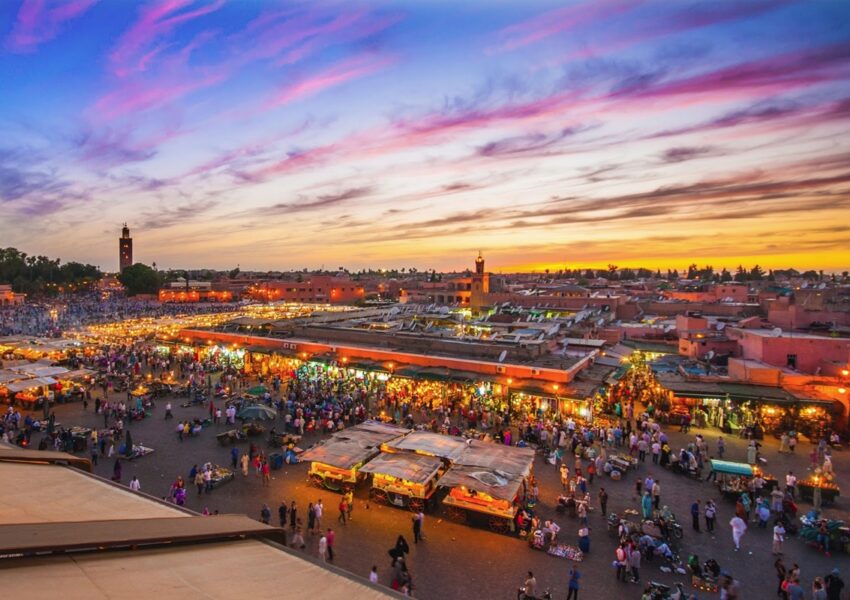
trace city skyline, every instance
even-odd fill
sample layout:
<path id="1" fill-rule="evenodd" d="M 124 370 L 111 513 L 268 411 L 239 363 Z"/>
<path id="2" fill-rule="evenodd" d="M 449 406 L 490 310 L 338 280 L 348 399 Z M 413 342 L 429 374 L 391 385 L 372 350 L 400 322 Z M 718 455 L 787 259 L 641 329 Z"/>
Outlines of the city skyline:
<path id="1" fill-rule="evenodd" d="M 600 1 L 565 3 L 245 3 L 199 0 L 128 3 L 23 0 L 0 4 L 0 78 L 13 84 L 0 87 L 0 240 L 23 251 L 117 268 L 115 241 L 125 220 L 134 234 L 136 261 L 185 268 L 276 270 L 327 265 L 466 269 L 480 248 L 494 272 L 606 266 L 686 269 L 688 264 L 841 271 L 850 267 L 850 148 L 850 5 L 839 2 L 752 1 L 743 3 Z"/>

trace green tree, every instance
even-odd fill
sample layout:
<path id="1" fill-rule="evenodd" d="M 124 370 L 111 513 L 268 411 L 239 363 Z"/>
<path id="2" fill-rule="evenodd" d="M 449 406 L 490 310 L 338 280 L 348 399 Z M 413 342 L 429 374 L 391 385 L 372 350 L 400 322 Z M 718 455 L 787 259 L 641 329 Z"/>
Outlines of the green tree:
<path id="1" fill-rule="evenodd" d="M 159 273 L 150 267 L 141 263 L 136 263 L 126 268 L 118 275 L 118 279 L 127 290 L 128 295 L 132 296 L 140 294 L 157 294 L 162 282 Z"/>
<path id="2" fill-rule="evenodd" d="M 730 272 L 724 267 L 721 272 L 720 277 L 720 281 L 723 282 L 727 282 L 732 281 L 733 278 Z"/>

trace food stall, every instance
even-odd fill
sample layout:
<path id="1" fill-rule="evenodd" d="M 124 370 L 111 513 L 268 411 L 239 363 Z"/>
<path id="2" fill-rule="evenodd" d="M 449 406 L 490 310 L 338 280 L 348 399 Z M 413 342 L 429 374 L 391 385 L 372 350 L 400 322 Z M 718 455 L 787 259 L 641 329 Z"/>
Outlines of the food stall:
<path id="1" fill-rule="evenodd" d="M 443 499 L 447 517 L 455 521 L 486 525 L 495 532 L 504 533 L 516 531 L 516 515 L 520 508 L 524 494 L 524 478 L 520 475 L 483 467 L 456 465 L 449 469 L 439 480 L 439 486 L 448 489 L 448 493 Z"/>
<path id="2" fill-rule="evenodd" d="M 211 476 L 211 484 L 214 489 L 234 479 L 235 475 L 234 471 L 232 469 L 218 465 L 213 465 Z"/>
<path id="3" fill-rule="evenodd" d="M 380 453 L 380 446 L 409 432 L 409 430 L 399 426 L 375 421 L 367 421 L 337 433 L 307 450 L 302 455 L 301 460 L 311 461 L 308 477 L 309 481 L 315 485 L 334 491 L 345 492 L 354 488 L 365 476 L 359 473 L 359 469 L 368 461 Z"/>
<path id="4" fill-rule="evenodd" d="M 372 486 L 369 493 L 370 499 L 378 503 L 407 508 L 415 512 L 432 508 L 434 496 L 437 489 L 437 481 L 446 468 L 440 458 L 421 454 L 402 452 L 404 453 L 382 453 L 361 467 L 360 473 L 372 473 Z"/>
<path id="5" fill-rule="evenodd" d="M 450 491 L 443 501 L 448 517 L 458 521 L 476 523 L 484 522 L 492 531 L 503 532 L 516 531 L 515 518 L 527 495 L 532 474 L 534 451 L 529 448 L 523 448 L 476 440 L 469 440 L 465 451 L 456 458 L 453 465 L 439 481 L 437 485 Z"/>
<path id="6" fill-rule="evenodd" d="M 836 499 L 840 494 L 840 488 L 834 481 L 821 474 L 814 474 L 802 481 L 798 481 L 797 488 L 802 499 L 813 502 L 815 490 L 819 488 L 821 497 L 821 503 L 824 505 L 829 505 L 834 503 Z"/>
<path id="7" fill-rule="evenodd" d="M 711 459 L 711 470 L 717 475 L 716 483 L 721 493 L 728 496 L 737 497 L 742 493 L 750 491 L 750 483 L 754 477 L 761 476 L 765 482 L 763 490 L 770 491 L 777 485 L 777 481 L 772 477 L 761 472 L 758 466 L 753 466 L 746 463 L 741 463 Z"/>

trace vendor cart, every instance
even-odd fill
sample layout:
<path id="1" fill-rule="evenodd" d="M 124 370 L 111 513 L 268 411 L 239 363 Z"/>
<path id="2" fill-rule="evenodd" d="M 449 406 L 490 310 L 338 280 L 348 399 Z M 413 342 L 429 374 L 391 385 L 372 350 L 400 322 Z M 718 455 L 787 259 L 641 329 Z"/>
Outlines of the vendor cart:
<path id="1" fill-rule="evenodd" d="M 726 496 L 734 498 L 745 492 L 750 492 L 750 481 L 756 476 L 760 476 L 766 481 L 763 490 L 768 491 L 775 486 L 775 479 L 762 474 L 757 466 L 753 466 L 746 463 L 741 463 L 711 459 L 711 470 L 717 475 L 716 482 L 721 493 Z"/>
<path id="2" fill-rule="evenodd" d="M 819 487 L 821 496 L 821 503 L 824 505 L 832 505 L 840 494 L 840 488 L 834 483 L 825 481 L 822 476 L 816 476 L 797 483 L 797 488 L 803 500 L 813 501 L 815 489 Z"/>
<path id="3" fill-rule="evenodd" d="M 226 483 L 233 480 L 235 476 L 234 471 L 226 467 L 223 467 L 219 465 L 214 465 L 211 474 L 211 484 L 214 489 Z"/>
<path id="4" fill-rule="evenodd" d="M 498 533 L 516 533 L 516 517 L 522 500 L 523 476 L 480 467 L 455 465 L 448 470 L 439 481 L 439 486 L 448 489 L 448 493 L 442 500 L 447 518 L 455 521 L 485 526 Z"/>
<path id="5" fill-rule="evenodd" d="M 277 432 L 275 429 L 272 429 L 269 436 L 269 446 L 276 448 L 283 448 L 291 446 L 296 446 L 300 443 L 302 436 L 295 434 Z"/>
<path id="6" fill-rule="evenodd" d="M 372 473 L 372 485 L 369 496 L 374 502 L 408 509 L 415 512 L 431 509 L 437 487 L 436 482 L 445 470 L 441 460 L 436 457 L 411 453 L 382 453 L 361 467 L 360 473 Z"/>

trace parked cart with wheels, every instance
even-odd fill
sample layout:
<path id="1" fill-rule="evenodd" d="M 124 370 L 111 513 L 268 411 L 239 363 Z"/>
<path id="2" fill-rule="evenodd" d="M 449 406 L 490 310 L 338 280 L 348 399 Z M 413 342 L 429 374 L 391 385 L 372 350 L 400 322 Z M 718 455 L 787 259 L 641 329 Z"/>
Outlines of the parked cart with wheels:
<path id="1" fill-rule="evenodd" d="M 435 457 L 410 453 L 383 453 L 361 467 L 360 473 L 372 473 L 372 486 L 370 490 L 370 498 L 375 502 L 408 509 L 415 512 L 429 510 L 432 506 L 438 480 L 445 470 L 442 460 Z"/>

